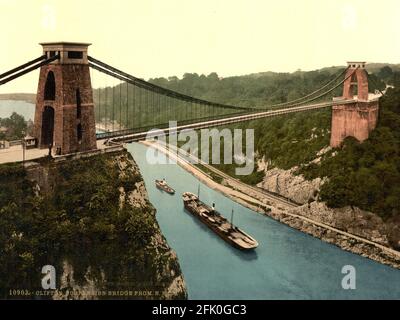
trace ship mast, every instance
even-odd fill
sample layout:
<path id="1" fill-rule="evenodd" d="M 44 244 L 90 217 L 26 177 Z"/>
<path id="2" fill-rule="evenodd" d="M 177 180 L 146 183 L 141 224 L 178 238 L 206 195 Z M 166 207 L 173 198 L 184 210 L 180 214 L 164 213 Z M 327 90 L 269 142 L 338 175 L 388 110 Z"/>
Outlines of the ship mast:
<path id="1" fill-rule="evenodd" d="M 200 201 L 200 184 L 198 184 L 198 198 Z"/>
<path id="2" fill-rule="evenodd" d="M 232 207 L 231 218 L 231 228 L 233 228 L 233 219 L 234 211 Z"/>

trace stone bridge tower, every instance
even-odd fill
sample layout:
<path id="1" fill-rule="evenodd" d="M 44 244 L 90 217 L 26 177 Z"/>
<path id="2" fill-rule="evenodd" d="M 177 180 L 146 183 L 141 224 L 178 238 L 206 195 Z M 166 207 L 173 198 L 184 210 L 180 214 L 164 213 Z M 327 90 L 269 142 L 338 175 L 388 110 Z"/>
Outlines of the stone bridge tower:
<path id="1" fill-rule="evenodd" d="M 334 100 L 339 99 L 354 100 L 354 103 L 342 105 L 339 104 L 332 107 L 331 141 L 330 142 L 331 147 L 339 147 L 345 138 L 350 136 L 355 138 L 361 142 L 367 139 L 370 133 L 376 126 L 378 118 L 379 104 L 379 95 L 370 94 L 368 87 L 368 77 L 365 68 L 365 62 L 348 62 L 349 67 L 345 76 L 345 81 L 343 85 L 343 97 L 334 98 Z"/>
<path id="2" fill-rule="evenodd" d="M 96 143 L 95 120 L 93 98 L 87 53 L 89 44 L 81 43 L 54 42 L 56 43 L 42 43 L 44 53 L 48 58 L 60 54 L 60 58 L 41 68 L 37 93 L 34 126 L 34 135 L 40 148 L 47 148 L 51 145 L 55 154 L 67 154 L 82 151 L 96 149 Z"/>

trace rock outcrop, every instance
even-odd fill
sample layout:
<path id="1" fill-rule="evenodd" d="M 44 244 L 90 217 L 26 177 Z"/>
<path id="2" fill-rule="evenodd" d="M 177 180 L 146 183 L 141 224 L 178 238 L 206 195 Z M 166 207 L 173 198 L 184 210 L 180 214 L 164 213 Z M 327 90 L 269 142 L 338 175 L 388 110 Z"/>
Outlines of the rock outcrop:
<path id="1" fill-rule="evenodd" d="M 348 206 L 341 208 L 328 208 L 325 203 L 314 201 L 314 202 L 292 209 L 292 212 L 309 218 L 316 221 L 323 223 L 338 229 L 361 237 L 386 246 L 390 246 L 388 236 L 389 227 L 386 224 L 379 216 L 370 212 L 364 211 L 358 208 Z"/>
<path id="2" fill-rule="evenodd" d="M 345 250 L 393 267 L 399 269 L 400 269 L 400 260 L 399 258 L 400 254 L 394 250 L 387 249 L 387 246 L 380 247 L 377 245 L 358 239 L 353 236 L 350 236 L 342 232 L 322 226 L 297 216 L 292 215 L 292 213 L 297 214 L 300 212 L 296 210 L 292 210 L 290 214 L 288 212 L 280 210 L 272 209 L 271 211 L 264 213 L 272 218 L 293 228 L 335 245 Z M 381 239 L 385 243 L 385 236 L 383 235 Z"/>
<path id="3" fill-rule="evenodd" d="M 285 170 L 277 168 L 271 168 L 273 169 L 266 170 L 264 179 L 257 186 L 264 189 L 281 195 L 292 200 L 297 203 L 302 204 L 316 200 L 321 186 L 326 180 L 319 178 L 309 181 L 305 179 L 302 175 L 293 175 L 297 168 L 293 168 L 289 170 Z"/>
<path id="4" fill-rule="evenodd" d="M 301 205 L 291 212 L 306 217 L 344 231 L 397 250 L 400 250 L 400 223 L 392 220 L 384 221 L 376 214 L 353 207 L 347 206 L 343 208 L 328 208 L 325 203 L 318 202 L 318 197 L 320 189 L 326 178 L 317 178 L 311 181 L 307 180 L 301 175 L 295 175 L 296 167 L 289 170 L 285 170 L 277 168 L 268 169 L 268 167 L 264 165 L 265 175 L 263 181 L 257 185 L 264 189 L 284 196 Z M 322 154 L 331 149 L 327 148 L 321 151 Z"/>

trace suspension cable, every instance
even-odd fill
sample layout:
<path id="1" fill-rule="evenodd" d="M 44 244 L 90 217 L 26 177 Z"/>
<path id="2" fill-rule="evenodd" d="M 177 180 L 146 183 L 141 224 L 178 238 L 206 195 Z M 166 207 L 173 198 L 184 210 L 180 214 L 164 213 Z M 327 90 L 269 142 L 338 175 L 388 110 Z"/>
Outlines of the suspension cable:
<path id="1" fill-rule="evenodd" d="M 343 80 L 328 90 L 314 96 L 336 82 L 344 74 L 350 69 L 348 67 L 341 71 L 332 79 L 318 89 L 300 98 L 282 103 L 272 105 L 262 108 L 255 108 L 239 107 L 211 102 L 199 99 L 167 89 L 127 74 L 104 63 L 91 57 L 88 57 L 90 67 L 96 70 L 127 83 L 131 84 L 139 89 L 139 110 L 142 108 L 142 90 L 144 90 L 143 95 L 144 102 L 146 106 L 146 110 L 143 114 L 139 111 L 138 121 L 140 126 L 147 124 L 156 110 L 157 116 L 161 113 L 163 104 L 160 100 L 160 95 L 172 100 L 177 99 L 178 111 L 180 104 L 183 109 L 178 114 L 184 117 L 185 121 L 189 121 L 188 116 L 190 112 L 190 118 L 202 118 L 203 114 L 201 110 L 200 106 L 208 106 L 213 114 L 217 113 L 217 108 L 228 109 L 233 109 L 250 112 L 258 112 L 266 110 L 271 110 L 271 107 L 285 106 L 285 109 L 307 104 L 320 98 L 325 96 L 330 93 L 341 85 L 356 72 L 357 68 Z M 113 85 L 113 100 L 112 104 L 113 132 L 114 130 L 114 119 L 116 115 L 114 110 L 115 106 L 114 95 L 114 91 L 115 87 Z M 120 115 L 120 131 L 122 126 L 121 119 L 122 114 L 121 105 L 122 101 L 121 92 L 122 87 L 120 84 Z M 127 91 L 127 107 L 129 103 L 129 91 Z M 224 110 L 221 114 L 228 114 Z M 152 112 L 149 115 L 150 107 Z M 127 127 L 130 126 L 128 121 Z M 158 97 L 154 96 L 158 93 Z"/>
<path id="2" fill-rule="evenodd" d="M 169 89 L 164 88 L 146 81 L 133 76 L 115 68 L 92 57 L 88 56 L 88 60 L 93 63 L 88 64 L 95 68 L 99 71 L 103 71 L 101 69 L 109 71 L 109 75 L 113 76 L 117 75 L 131 80 L 133 84 L 151 91 L 165 95 L 170 96 L 186 101 L 191 101 L 210 105 L 214 105 L 218 107 L 224 108 L 235 109 L 248 110 L 253 108 L 248 108 L 217 103 L 204 100 L 192 97 Z"/>
<path id="3" fill-rule="evenodd" d="M 112 131 L 116 130 L 115 129 L 115 99 L 114 101 L 115 97 L 115 87 L 113 84 L 112 89 Z"/>
<path id="4" fill-rule="evenodd" d="M 305 96 L 298 98 L 294 100 L 289 101 L 282 103 L 272 105 L 269 107 L 283 106 L 285 105 L 294 103 L 302 100 L 312 96 L 313 95 L 321 91 L 327 87 L 331 84 L 334 83 L 342 76 L 346 73 L 350 66 L 349 66 L 343 70 L 333 79 L 332 79 L 324 85 L 318 89 L 310 93 Z"/>
<path id="5" fill-rule="evenodd" d="M 315 97 L 302 102 L 287 106 L 285 109 L 286 109 L 302 105 L 306 104 L 322 97 L 331 92 L 341 85 L 349 78 L 353 75 L 358 68 L 359 67 L 355 68 L 353 72 L 346 77 L 346 78 L 329 90 Z M 269 107 L 265 108 L 262 109 L 266 110 L 268 110 L 271 108 Z"/>
<path id="6" fill-rule="evenodd" d="M 18 78 L 36 69 L 46 65 L 60 58 L 59 54 L 45 60 L 26 69 L 10 76 L 0 81 L 0 85 L 3 85 L 8 82 Z"/>
<path id="7" fill-rule="evenodd" d="M 6 72 L 2 74 L 0 74 L 0 79 L 15 73 L 30 66 L 47 58 L 47 56 L 45 55 L 43 55 L 39 57 L 26 63 L 19 66 Z"/>
<path id="8" fill-rule="evenodd" d="M 122 81 L 119 85 L 119 101 L 120 99 L 119 104 L 119 130 L 121 130 L 122 120 L 122 83 L 123 83 Z"/>
<path id="9" fill-rule="evenodd" d="M 108 90 L 108 86 L 107 77 L 104 78 L 106 78 L 105 83 L 105 104 L 104 108 L 105 118 L 105 130 L 107 133 L 108 125 L 107 111 L 108 107 L 108 96 L 107 92 Z"/>
<path id="10" fill-rule="evenodd" d="M 126 117 L 126 121 L 125 125 L 127 129 L 128 128 L 130 127 L 129 122 L 129 111 L 128 107 L 129 103 L 129 91 L 128 84 L 129 83 L 125 82 L 126 86 L 126 112 L 125 119 Z"/>

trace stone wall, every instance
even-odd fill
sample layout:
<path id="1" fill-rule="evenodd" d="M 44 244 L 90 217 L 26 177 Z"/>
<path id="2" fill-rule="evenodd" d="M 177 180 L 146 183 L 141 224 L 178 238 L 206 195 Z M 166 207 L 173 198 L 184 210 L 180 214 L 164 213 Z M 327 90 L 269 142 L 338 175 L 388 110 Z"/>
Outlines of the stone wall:
<path id="1" fill-rule="evenodd" d="M 34 127 L 34 135 L 38 142 L 39 148 L 47 148 L 43 141 L 42 130 L 43 125 L 42 120 L 44 108 L 47 106 L 54 109 L 54 127 L 53 142 L 54 150 L 60 149 L 62 154 L 67 154 L 73 152 L 96 149 L 96 144 L 95 117 L 89 66 L 84 64 L 70 64 L 66 65 L 58 64 L 50 64 L 41 68 L 39 78 L 38 88 L 36 98 L 36 105 Z M 53 72 L 55 81 L 55 100 L 45 100 L 45 89 L 48 76 L 50 72 Z M 81 115 L 78 117 L 77 96 L 77 90 L 79 90 L 81 111 Z M 78 141 L 78 125 L 82 125 L 82 139 Z"/>
<path id="2" fill-rule="evenodd" d="M 355 102 L 354 104 L 338 105 L 332 107 L 331 139 L 330 143 L 331 147 L 339 147 L 345 138 L 350 136 L 355 138 L 361 142 L 367 139 L 370 133 L 376 126 L 378 118 L 378 101 L 371 102 Z"/>

